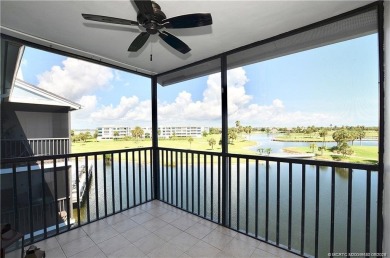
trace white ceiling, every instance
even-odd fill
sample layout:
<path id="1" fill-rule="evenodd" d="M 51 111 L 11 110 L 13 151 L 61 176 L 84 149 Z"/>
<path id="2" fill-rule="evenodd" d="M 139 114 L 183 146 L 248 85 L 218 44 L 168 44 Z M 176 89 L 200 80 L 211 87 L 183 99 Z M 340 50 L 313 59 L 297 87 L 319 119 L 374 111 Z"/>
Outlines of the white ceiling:
<path id="1" fill-rule="evenodd" d="M 190 52 L 184 55 L 171 48 L 156 35 L 149 38 L 148 43 L 136 53 L 131 53 L 127 51 L 130 44 L 141 30 L 136 26 L 129 26 L 109 24 L 87 21 L 82 18 L 81 13 L 88 13 L 116 17 L 125 19 L 136 20 L 137 13 L 135 5 L 128 0 L 118 1 L 77 1 L 73 0 L 61 1 L 5 1 L 1 0 L 1 33 L 5 34 L 68 52 L 99 60 L 125 68 L 149 74 L 156 74 L 164 72 L 261 40 L 322 20 L 368 4 L 373 1 L 238 1 L 175 1 L 161 0 L 157 1 L 168 18 L 188 13 L 209 12 L 213 18 L 213 25 L 209 26 L 189 29 L 172 29 L 168 31 L 178 37 L 192 48 Z M 149 61 L 151 52 L 153 56 L 153 62 Z"/>

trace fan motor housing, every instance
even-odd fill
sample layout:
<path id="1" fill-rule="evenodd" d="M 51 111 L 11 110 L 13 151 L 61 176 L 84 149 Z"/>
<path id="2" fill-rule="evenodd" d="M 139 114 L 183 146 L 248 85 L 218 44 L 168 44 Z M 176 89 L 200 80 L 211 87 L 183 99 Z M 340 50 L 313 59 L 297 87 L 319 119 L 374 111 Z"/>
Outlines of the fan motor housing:
<path id="1" fill-rule="evenodd" d="M 148 33 L 153 34 L 157 34 L 158 30 L 162 28 L 161 24 L 164 19 L 166 19 L 166 15 L 161 11 L 161 8 L 156 2 L 152 1 L 153 12 L 152 14 L 148 14 L 138 13 L 137 17 L 137 21 L 146 29 Z"/>

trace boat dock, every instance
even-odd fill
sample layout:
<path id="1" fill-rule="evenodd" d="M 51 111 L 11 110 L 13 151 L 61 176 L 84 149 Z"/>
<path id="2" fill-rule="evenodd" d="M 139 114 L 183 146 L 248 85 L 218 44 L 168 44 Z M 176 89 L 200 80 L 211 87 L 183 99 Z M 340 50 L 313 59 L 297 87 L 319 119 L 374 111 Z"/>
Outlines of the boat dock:
<path id="1" fill-rule="evenodd" d="M 93 166 L 91 165 L 89 166 L 88 171 L 86 169 L 84 165 L 83 165 L 79 167 L 79 178 L 78 176 L 79 183 L 79 187 L 78 191 L 77 191 L 76 172 L 72 173 L 73 178 L 72 183 L 72 199 L 73 207 L 77 207 L 77 193 L 79 194 L 79 199 L 81 204 L 82 203 L 84 199 L 86 191 L 87 191 L 92 177 L 92 171 Z M 88 181 L 87 183 L 87 179 L 88 177 Z"/>

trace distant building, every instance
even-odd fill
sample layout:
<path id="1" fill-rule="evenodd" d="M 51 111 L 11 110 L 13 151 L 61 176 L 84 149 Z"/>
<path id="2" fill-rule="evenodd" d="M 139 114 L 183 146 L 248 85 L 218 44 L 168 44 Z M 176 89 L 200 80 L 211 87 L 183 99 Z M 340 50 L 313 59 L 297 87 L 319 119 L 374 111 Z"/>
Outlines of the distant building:
<path id="1" fill-rule="evenodd" d="M 198 138 L 202 137 L 203 132 L 205 131 L 209 134 L 209 127 L 191 126 L 162 126 L 164 127 L 160 127 L 157 129 L 161 131 L 159 137 L 166 138 L 168 138 L 172 136 L 181 137 L 189 137 Z"/>
<path id="2" fill-rule="evenodd" d="M 189 137 L 198 138 L 202 137 L 203 132 L 205 131 L 209 134 L 209 127 L 193 126 L 162 126 L 158 127 L 159 133 L 159 137 L 164 138 L 168 138 L 173 136 L 180 137 Z M 132 135 L 132 130 L 134 130 L 134 127 L 114 126 L 104 126 L 97 128 L 98 132 L 98 140 L 110 139 L 119 138 L 123 138 L 128 136 L 131 137 Z M 144 133 L 143 137 L 148 138 L 152 133 L 152 127 L 140 127 L 143 129 Z M 115 136 L 115 132 L 119 132 L 117 136 Z"/>

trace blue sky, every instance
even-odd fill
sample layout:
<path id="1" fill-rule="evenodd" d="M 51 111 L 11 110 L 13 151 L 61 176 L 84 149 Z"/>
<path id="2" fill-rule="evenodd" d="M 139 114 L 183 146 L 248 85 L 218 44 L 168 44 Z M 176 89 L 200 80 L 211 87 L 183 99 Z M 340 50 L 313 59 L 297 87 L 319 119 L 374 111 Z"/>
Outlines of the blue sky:
<path id="1" fill-rule="evenodd" d="M 242 124 L 256 126 L 292 126 L 363 125 L 378 126 L 378 69 L 377 34 L 368 36 L 302 52 L 234 69 L 228 72 L 229 106 L 229 124 L 233 125 L 236 120 L 240 120 Z M 23 57 L 20 76 L 27 82 L 50 91 L 81 104 L 83 109 L 72 112 L 72 129 L 88 128 L 93 129 L 101 125 L 151 126 L 150 109 L 150 81 L 144 77 L 26 47 Z M 200 125 L 220 126 L 220 74 L 214 74 L 158 89 L 159 109 L 159 125 Z"/>

